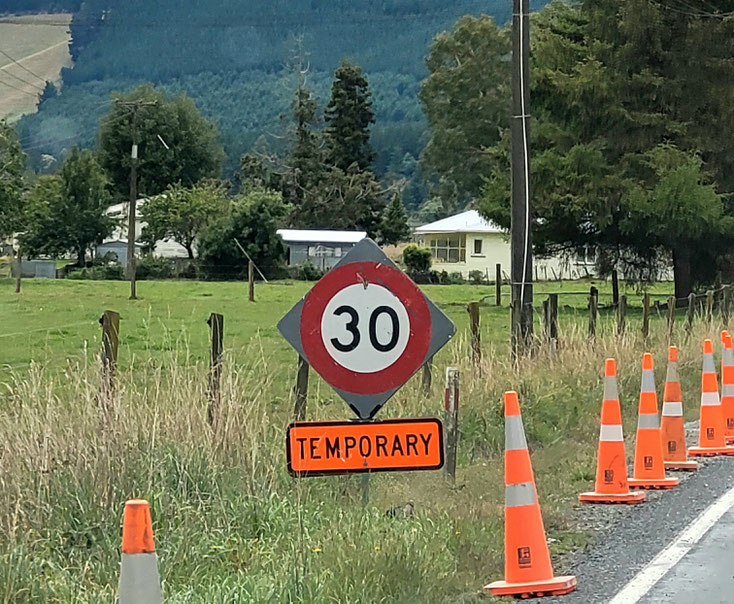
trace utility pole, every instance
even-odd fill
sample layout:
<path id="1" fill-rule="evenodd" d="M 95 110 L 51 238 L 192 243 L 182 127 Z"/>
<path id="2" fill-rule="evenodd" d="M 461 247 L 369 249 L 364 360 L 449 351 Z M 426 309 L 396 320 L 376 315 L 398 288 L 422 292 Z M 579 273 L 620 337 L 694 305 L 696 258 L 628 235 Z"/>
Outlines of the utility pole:
<path id="1" fill-rule="evenodd" d="M 130 300 L 136 300 L 136 264 L 135 251 L 136 229 L 137 187 L 138 137 L 138 119 L 139 111 L 143 108 L 157 105 L 155 101 L 148 102 L 139 100 L 131 101 L 117 100 L 118 106 L 129 108 L 131 112 L 131 126 L 132 138 L 130 184 L 130 200 L 128 210 L 128 223 L 127 234 L 128 238 L 127 253 L 127 276 L 130 282 Z"/>
<path id="2" fill-rule="evenodd" d="M 533 325 L 532 312 L 533 294 L 532 271 L 533 266 L 532 249 L 532 232 L 531 227 L 532 215 L 530 191 L 530 118 L 529 105 L 530 101 L 529 54 L 529 0 L 513 0 L 512 51 L 512 98 L 511 119 L 512 169 L 511 250 L 512 310 L 512 353 L 515 360 L 530 349 L 532 341 Z"/>

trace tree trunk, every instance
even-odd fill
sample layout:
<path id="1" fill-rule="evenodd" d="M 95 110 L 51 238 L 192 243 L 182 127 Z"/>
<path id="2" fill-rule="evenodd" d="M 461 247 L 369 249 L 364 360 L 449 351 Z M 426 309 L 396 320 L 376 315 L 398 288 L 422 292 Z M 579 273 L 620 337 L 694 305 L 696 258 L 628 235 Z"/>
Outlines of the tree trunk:
<path id="1" fill-rule="evenodd" d="M 675 289 L 675 298 L 686 298 L 692 291 L 691 254 L 690 248 L 688 243 L 683 243 L 673 250 L 673 266 Z"/>
<path id="2" fill-rule="evenodd" d="M 79 245 L 77 249 L 77 266 L 81 268 L 85 268 L 86 252 L 86 245 Z"/>
<path id="3" fill-rule="evenodd" d="M 189 243 L 184 245 L 185 248 L 188 254 L 188 258 L 192 260 L 194 259 L 193 247 L 193 243 Z"/>

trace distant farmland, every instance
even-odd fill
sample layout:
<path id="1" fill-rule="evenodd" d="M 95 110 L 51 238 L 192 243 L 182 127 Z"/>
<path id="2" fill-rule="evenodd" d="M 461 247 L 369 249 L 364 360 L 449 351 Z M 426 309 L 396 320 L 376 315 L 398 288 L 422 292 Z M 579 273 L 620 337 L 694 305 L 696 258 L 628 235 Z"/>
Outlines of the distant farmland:
<path id="1" fill-rule="evenodd" d="M 61 68 L 70 64 L 68 45 L 69 36 L 68 27 L 71 15 L 66 14 L 44 15 L 7 16 L 0 19 L 0 52 L 0 83 L 0 119 L 14 120 L 25 114 L 34 112 L 40 92 L 46 80 L 58 82 Z M 11 58 L 18 62 L 22 67 L 14 63 Z"/>

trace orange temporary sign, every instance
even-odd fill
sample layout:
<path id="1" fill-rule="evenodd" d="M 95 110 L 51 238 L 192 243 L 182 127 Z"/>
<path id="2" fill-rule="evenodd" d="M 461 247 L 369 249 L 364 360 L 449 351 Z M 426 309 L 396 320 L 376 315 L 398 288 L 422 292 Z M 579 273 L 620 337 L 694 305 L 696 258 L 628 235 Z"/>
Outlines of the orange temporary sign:
<path id="1" fill-rule="evenodd" d="M 442 423 L 436 418 L 417 418 L 413 419 L 398 419 L 370 422 L 348 421 L 326 422 L 297 422 L 290 425 L 287 431 L 287 459 L 289 472 L 296 477 L 386 471 L 431 470 L 440 469 L 444 462 Z"/>

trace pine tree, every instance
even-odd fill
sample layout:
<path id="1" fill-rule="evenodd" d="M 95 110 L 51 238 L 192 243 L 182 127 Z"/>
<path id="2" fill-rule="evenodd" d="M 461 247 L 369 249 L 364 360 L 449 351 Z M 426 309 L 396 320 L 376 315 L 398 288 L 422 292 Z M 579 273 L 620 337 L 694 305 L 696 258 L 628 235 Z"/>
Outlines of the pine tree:
<path id="1" fill-rule="evenodd" d="M 317 105 L 312 93 L 305 85 L 300 85 L 296 91 L 292 105 L 293 115 L 295 123 L 295 139 L 290 154 L 290 161 L 291 181 L 293 189 L 289 199 L 296 209 L 302 205 L 311 188 L 317 184 L 323 176 L 324 170 L 319 138 L 317 134 L 312 131 L 316 121 Z"/>
<path id="2" fill-rule="evenodd" d="M 407 213 L 398 193 L 395 193 L 390 203 L 385 209 L 383 213 L 379 233 L 381 245 L 394 245 L 407 239 L 410 234 L 410 229 L 407 223 Z"/>
<path id="3" fill-rule="evenodd" d="M 348 170 L 352 164 L 357 164 L 360 170 L 368 170 L 375 160 L 375 153 L 370 144 L 370 127 L 375 121 L 375 115 L 372 106 L 371 94 L 368 82 L 360 66 L 344 59 L 336 71 L 331 92 L 331 99 L 325 110 L 325 119 L 327 123 L 325 134 L 328 164 L 344 171 Z"/>

